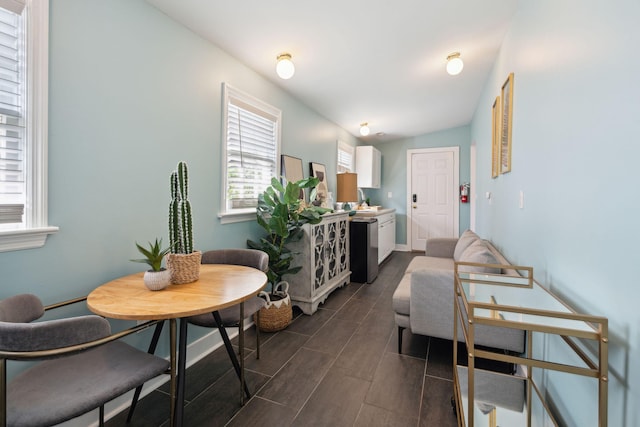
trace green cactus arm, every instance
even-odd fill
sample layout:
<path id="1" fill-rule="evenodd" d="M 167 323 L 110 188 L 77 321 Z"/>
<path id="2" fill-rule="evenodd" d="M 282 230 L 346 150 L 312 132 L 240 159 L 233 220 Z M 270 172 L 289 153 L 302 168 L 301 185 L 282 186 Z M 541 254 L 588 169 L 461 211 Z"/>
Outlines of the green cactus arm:
<path id="1" fill-rule="evenodd" d="M 188 168 L 186 162 L 179 162 L 178 167 L 179 189 L 180 198 L 185 201 L 188 197 Z"/>
<path id="2" fill-rule="evenodd" d="M 193 252 L 193 242 L 192 223 L 191 206 L 189 200 L 181 201 L 182 231 L 183 235 L 182 237 L 184 244 L 184 249 L 186 254 L 189 254 Z"/>
<path id="3" fill-rule="evenodd" d="M 175 171 L 171 173 L 170 182 L 171 199 L 177 199 L 178 197 L 178 176 L 176 172 Z"/>

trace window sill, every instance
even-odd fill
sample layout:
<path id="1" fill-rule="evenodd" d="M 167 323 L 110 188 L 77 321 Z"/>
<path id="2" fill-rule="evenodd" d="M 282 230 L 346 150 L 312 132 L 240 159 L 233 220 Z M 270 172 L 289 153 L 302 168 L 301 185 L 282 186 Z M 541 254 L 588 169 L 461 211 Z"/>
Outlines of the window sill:
<path id="1" fill-rule="evenodd" d="M 0 231 L 0 252 L 4 252 L 13 251 L 43 247 L 48 235 L 56 233 L 60 228 L 53 226 L 43 227 L 27 229 L 13 230 Z"/>
<path id="2" fill-rule="evenodd" d="M 242 222 L 256 220 L 256 212 L 255 208 L 249 210 L 238 212 L 231 212 L 219 213 L 218 216 L 220 219 L 221 224 L 224 224 Z"/>

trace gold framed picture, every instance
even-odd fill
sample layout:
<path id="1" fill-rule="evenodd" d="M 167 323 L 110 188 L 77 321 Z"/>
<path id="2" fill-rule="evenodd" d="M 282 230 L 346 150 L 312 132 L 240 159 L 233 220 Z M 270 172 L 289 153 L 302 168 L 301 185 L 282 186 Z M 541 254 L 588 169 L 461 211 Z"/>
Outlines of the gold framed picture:
<path id="1" fill-rule="evenodd" d="M 501 140 L 500 136 L 501 134 L 500 129 L 501 119 L 500 121 L 501 113 L 500 96 L 497 96 L 493 104 L 492 111 L 492 170 L 491 174 L 492 178 L 496 178 L 500 175 L 501 151 Z"/>
<path id="2" fill-rule="evenodd" d="M 500 173 L 506 173 L 511 171 L 512 134 L 513 112 L 513 97 L 514 73 L 510 73 L 502 87 L 501 96 L 501 124 L 500 151 Z"/>

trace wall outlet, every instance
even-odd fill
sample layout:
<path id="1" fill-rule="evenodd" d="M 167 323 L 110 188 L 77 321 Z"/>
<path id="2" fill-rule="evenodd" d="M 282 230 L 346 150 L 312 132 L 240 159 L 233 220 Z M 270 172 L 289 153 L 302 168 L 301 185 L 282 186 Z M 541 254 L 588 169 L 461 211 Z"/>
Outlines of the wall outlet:
<path id="1" fill-rule="evenodd" d="M 388 198 L 392 198 L 392 192 L 388 192 L 387 196 Z"/>

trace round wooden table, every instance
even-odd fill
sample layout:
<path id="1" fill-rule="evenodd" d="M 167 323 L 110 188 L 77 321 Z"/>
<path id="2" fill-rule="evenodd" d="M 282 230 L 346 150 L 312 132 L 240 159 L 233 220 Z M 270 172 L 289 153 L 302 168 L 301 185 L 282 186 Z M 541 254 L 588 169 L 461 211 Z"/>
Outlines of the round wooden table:
<path id="1" fill-rule="evenodd" d="M 161 291 L 152 291 L 147 289 L 143 282 L 144 271 L 116 279 L 100 286 L 90 293 L 87 298 L 87 305 L 92 312 L 109 318 L 131 320 L 170 320 L 171 394 L 171 425 L 181 425 L 184 394 L 184 375 L 186 360 L 186 342 L 187 318 L 194 315 L 213 312 L 216 316 L 218 310 L 235 305 L 240 304 L 241 313 L 244 313 L 244 301 L 256 296 L 267 284 L 266 274 L 254 268 L 243 266 L 219 264 L 201 264 L 199 280 L 188 284 L 172 285 Z M 239 365 L 234 352 L 229 354 L 241 380 L 241 396 L 244 403 L 244 337 L 243 316 L 241 316 L 239 331 L 240 360 Z M 176 353 L 176 319 L 180 319 L 180 341 L 178 351 Z M 228 349 L 232 347 L 223 327 L 218 328 Z M 178 371 L 176 376 L 176 354 L 178 359 Z"/>

